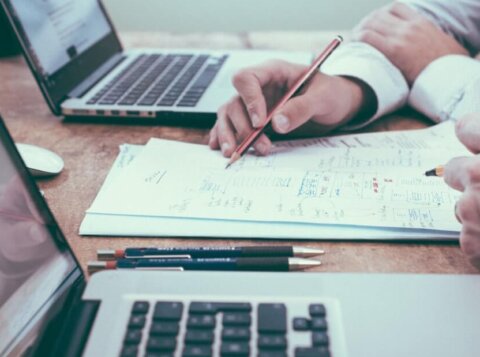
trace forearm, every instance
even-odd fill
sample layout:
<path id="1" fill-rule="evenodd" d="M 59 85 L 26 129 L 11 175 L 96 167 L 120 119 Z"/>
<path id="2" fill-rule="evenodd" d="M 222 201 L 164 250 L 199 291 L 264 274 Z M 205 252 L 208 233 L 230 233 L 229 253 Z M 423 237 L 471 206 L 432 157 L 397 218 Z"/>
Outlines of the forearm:
<path id="1" fill-rule="evenodd" d="M 440 27 L 447 33 L 453 36 L 458 41 L 473 55 L 479 52 L 480 48 L 480 1 L 476 0 L 400 0 L 400 2 L 407 4 L 424 15 Z"/>
<path id="2" fill-rule="evenodd" d="M 409 89 L 407 84 L 401 72 L 380 52 L 371 46 L 364 43 L 353 42 L 343 45 L 329 60 L 322 69 L 324 73 L 353 79 L 365 87 L 363 93 L 369 96 L 364 98 L 364 102 L 357 114 L 352 121 L 345 126 L 346 129 L 355 129 L 364 126 L 385 114 L 393 111 L 403 106 L 407 100 Z M 372 94 L 374 98 L 370 97 Z"/>

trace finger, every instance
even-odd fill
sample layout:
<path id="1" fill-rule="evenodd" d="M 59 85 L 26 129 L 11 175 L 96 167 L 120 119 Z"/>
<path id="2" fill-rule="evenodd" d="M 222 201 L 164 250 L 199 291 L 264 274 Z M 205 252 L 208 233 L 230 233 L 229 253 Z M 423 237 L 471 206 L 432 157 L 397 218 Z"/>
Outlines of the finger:
<path id="1" fill-rule="evenodd" d="M 227 108 L 227 115 L 230 121 L 236 132 L 237 136 L 237 141 L 243 141 L 254 129 L 249 119 L 248 114 L 243 103 L 239 98 L 230 104 Z M 263 135 L 257 139 L 253 145 L 254 149 L 261 155 L 266 155 L 270 152 L 271 142 L 265 135 L 261 134 Z"/>
<path id="2" fill-rule="evenodd" d="M 209 146 L 212 150 L 216 150 L 220 149 L 220 146 L 218 140 L 217 130 L 218 130 L 216 125 L 214 125 L 209 134 Z"/>
<path id="3" fill-rule="evenodd" d="M 480 157 L 476 157 L 461 157 L 455 158 L 451 160 L 445 165 L 444 178 L 445 182 L 450 186 L 455 189 L 463 192 L 469 184 L 476 185 L 480 184 Z"/>
<path id="4" fill-rule="evenodd" d="M 230 157 L 235 149 L 236 145 L 236 141 L 234 129 L 230 122 L 226 112 L 226 108 L 222 107 L 219 111 L 218 115 L 218 119 L 216 124 L 217 128 L 218 142 L 222 152 L 225 157 Z"/>
<path id="5" fill-rule="evenodd" d="M 461 197 L 457 204 L 457 213 L 463 225 L 460 237 L 460 243 L 462 250 L 468 258 L 475 266 L 480 267 L 480 191 L 477 189 L 471 189 L 469 188 Z"/>
<path id="6" fill-rule="evenodd" d="M 401 19 L 406 20 L 411 20 L 416 19 L 423 16 L 417 12 L 407 5 L 404 4 L 399 2 L 394 2 L 389 8 L 389 13 Z"/>
<path id="7" fill-rule="evenodd" d="M 275 131 L 279 133 L 286 133 L 291 131 L 306 123 L 306 122 L 312 118 L 315 112 L 315 102 L 311 99 L 312 95 L 304 94 L 290 99 L 282 108 L 279 112 L 275 114 L 272 120 L 272 126 Z"/>
<path id="8" fill-rule="evenodd" d="M 285 62 L 276 61 L 274 62 L 270 62 L 264 65 L 243 70 L 236 74 L 233 79 L 233 84 L 242 99 L 253 126 L 254 127 L 260 127 L 265 121 L 267 114 L 267 105 L 263 91 L 263 87 L 267 84 L 275 81 L 282 76 L 285 71 Z"/>
<path id="9" fill-rule="evenodd" d="M 463 117 L 457 122 L 456 127 L 456 132 L 457 136 L 462 143 L 471 151 L 476 154 L 480 153 L 480 113 L 473 113 L 467 115 Z"/>

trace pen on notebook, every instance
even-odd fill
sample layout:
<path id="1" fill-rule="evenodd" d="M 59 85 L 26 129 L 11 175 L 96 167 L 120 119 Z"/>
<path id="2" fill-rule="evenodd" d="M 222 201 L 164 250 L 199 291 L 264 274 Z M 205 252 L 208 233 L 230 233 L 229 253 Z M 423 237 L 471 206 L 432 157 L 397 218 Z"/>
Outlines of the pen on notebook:
<path id="1" fill-rule="evenodd" d="M 149 270 L 208 270 L 231 271 L 286 271 L 301 270 L 312 267 L 319 266 L 321 262 L 316 260 L 300 258 L 278 257 L 273 258 L 220 258 L 206 259 L 202 258 L 196 259 L 170 259 L 154 258 L 132 259 L 121 259 L 114 261 L 100 261 L 88 263 L 88 270 L 91 272 L 108 269 L 126 269 Z"/>
<path id="2" fill-rule="evenodd" d="M 181 258 L 185 259 L 198 258 L 204 258 L 227 257 L 231 258 L 250 257 L 302 257 L 306 258 L 324 254 L 324 250 L 313 248 L 290 246 L 242 246 L 238 247 L 188 247 L 158 248 L 154 247 L 115 249 L 105 249 L 96 251 L 98 260 L 108 260 L 126 258 Z"/>
<path id="3" fill-rule="evenodd" d="M 273 117 L 281 107 L 283 107 L 287 101 L 297 94 L 308 82 L 318 70 L 320 66 L 324 63 L 333 52 L 341 43 L 343 40 L 341 36 L 337 36 L 312 63 L 302 76 L 298 79 L 290 89 L 279 101 L 270 112 L 262 126 L 252 131 L 236 149 L 232 155 L 230 160 L 226 166 L 228 168 L 243 155 L 262 133 L 267 126 L 269 125 Z"/>
<path id="4" fill-rule="evenodd" d="M 433 176 L 442 177 L 444 173 L 444 167 L 440 165 L 433 169 L 429 170 L 425 172 L 425 176 Z"/>

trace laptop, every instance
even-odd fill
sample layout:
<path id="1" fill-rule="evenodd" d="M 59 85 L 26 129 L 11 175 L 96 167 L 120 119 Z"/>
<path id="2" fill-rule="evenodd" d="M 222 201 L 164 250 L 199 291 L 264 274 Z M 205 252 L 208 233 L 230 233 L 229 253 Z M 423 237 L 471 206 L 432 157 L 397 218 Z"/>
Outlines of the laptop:
<path id="1" fill-rule="evenodd" d="M 66 0 L 46 1 L 0 0 L 12 24 L 31 70 L 52 112 L 57 115 L 97 118 L 115 117 L 148 118 L 159 118 L 182 124 L 188 121 L 202 125 L 202 120 L 212 124 L 218 108 L 236 94 L 231 82 L 233 74 L 245 67 L 259 64 L 274 58 L 278 58 L 307 65 L 313 58 L 311 53 L 250 50 L 228 51 L 196 50 L 172 50 L 149 49 L 124 51 L 105 8 L 99 0 Z M 132 3 L 133 12 L 137 5 Z"/>
<path id="2" fill-rule="evenodd" d="M 243 356 L 280 357 L 411 356 L 477 356 L 480 349 L 478 334 L 480 330 L 480 275 L 359 274 L 321 273 L 199 272 L 117 270 L 96 273 L 87 281 L 76 258 L 41 194 L 22 161 L 3 122 L 0 117 L 0 344 L 0 356 L 163 356 Z"/>

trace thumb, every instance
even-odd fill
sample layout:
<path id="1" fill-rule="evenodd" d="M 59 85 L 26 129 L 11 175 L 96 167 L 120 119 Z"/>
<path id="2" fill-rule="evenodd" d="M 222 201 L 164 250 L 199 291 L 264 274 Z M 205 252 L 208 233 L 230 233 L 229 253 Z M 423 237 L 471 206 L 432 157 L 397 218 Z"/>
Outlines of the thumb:
<path id="1" fill-rule="evenodd" d="M 280 111 L 273 116 L 272 121 L 272 126 L 275 131 L 279 133 L 287 133 L 301 126 L 311 119 L 315 113 L 315 108 L 314 103 L 308 95 L 301 95 L 291 99 L 284 105 Z"/>
<path id="2" fill-rule="evenodd" d="M 456 132 L 457 136 L 462 143 L 472 152 L 476 154 L 480 152 L 480 113 L 474 113 L 463 116 L 457 123 L 456 126 Z"/>

